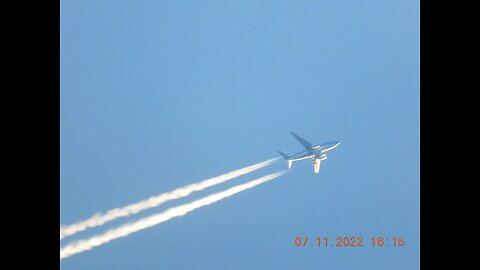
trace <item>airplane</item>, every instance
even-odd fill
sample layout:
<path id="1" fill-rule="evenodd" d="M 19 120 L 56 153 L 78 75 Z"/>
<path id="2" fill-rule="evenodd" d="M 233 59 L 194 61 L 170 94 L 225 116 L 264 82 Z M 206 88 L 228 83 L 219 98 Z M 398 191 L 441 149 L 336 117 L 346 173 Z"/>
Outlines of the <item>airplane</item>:
<path id="1" fill-rule="evenodd" d="M 300 152 L 293 155 L 289 155 L 282 152 L 278 151 L 286 160 L 289 168 L 291 168 L 293 161 L 297 161 L 307 159 L 312 159 L 314 167 L 314 172 L 318 173 L 320 169 L 320 165 L 321 161 L 327 159 L 327 155 L 325 152 L 329 151 L 337 147 L 340 143 L 336 141 L 329 142 L 322 144 L 313 145 L 298 135 L 293 132 L 289 133 L 296 138 L 305 148 L 305 150 Z"/>

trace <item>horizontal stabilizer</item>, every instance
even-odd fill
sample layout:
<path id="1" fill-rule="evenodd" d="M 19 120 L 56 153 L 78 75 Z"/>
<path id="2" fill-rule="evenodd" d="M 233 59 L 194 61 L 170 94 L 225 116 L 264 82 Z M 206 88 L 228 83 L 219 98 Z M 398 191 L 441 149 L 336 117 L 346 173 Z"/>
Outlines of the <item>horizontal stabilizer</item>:
<path id="1" fill-rule="evenodd" d="M 294 160 L 290 160 L 290 156 L 285 153 L 284 153 L 280 151 L 277 152 L 281 155 L 282 155 L 287 162 L 288 166 L 288 168 L 291 168 L 293 161 Z"/>
<path id="2" fill-rule="evenodd" d="M 285 159 L 289 159 L 290 158 L 289 155 L 286 154 L 280 151 L 277 152 L 282 155 Z"/>

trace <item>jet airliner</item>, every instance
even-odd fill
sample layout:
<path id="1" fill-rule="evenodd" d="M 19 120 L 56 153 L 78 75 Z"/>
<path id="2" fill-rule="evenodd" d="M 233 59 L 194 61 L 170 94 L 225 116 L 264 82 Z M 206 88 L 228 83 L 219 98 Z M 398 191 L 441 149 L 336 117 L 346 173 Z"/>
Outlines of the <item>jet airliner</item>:
<path id="1" fill-rule="evenodd" d="M 298 135 L 293 132 L 289 132 L 305 147 L 305 150 L 295 154 L 291 155 L 286 154 L 280 151 L 278 151 L 285 159 L 288 164 L 288 168 L 291 168 L 293 161 L 297 161 L 307 159 L 312 159 L 314 167 L 314 172 L 318 173 L 320 169 L 320 164 L 322 160 L 326 160 L 327 156 L 326 152 L 331 150 L 337 147 L 340 143 L 336 141 L 329 142 L 322 144 L 313 145 Z"/>

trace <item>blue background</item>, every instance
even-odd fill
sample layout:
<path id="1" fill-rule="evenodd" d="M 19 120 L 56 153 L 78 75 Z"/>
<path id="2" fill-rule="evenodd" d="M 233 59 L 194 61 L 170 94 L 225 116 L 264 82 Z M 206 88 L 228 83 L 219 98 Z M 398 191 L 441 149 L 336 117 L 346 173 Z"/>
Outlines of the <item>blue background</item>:
<path id="1" fill-rule="evenodd" d="M 331 152 L 317 175 L 310 161 L 295 162 L 289 173 L 275 180 L 170 221 L 62 260 L 61 269 L 419 269 L 419 1 L 392 0 L 298 1 L 63 1 L 61 5 L 61 135 L 61 209 L 61 224 L 71 224 L 95 214 L 277 156 L 277 149 L 295 152 L 303 149 L 288 132 L 292 130 L 313 143 L 337 140 L 342 144 Z M 72 240 L 85 238 L 139 217 L 143 217 L 285 168 L 287 163 L 281 161 L 272 166 L 126 219 L 122 219 L 62 240 L 62 246 Z M 297 236 L 314 238 L 327 236 L 332 242 L 338 236 L 363 236 L 365 247 L 296 247 L 293 241 Z M 370 237 L 404 237 L 405 247 L 371 247 Z"/>

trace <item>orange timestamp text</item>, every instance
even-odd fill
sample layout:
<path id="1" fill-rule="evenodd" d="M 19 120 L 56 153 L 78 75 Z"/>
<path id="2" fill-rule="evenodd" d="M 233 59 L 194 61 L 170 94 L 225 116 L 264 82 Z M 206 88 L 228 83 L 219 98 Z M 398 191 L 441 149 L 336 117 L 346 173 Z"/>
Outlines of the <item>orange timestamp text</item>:
<path id="1" fill-rule="evenodd" d="M 297 236 L 294 240 L 294 245 L 298 247 L 305 247 L 309 246 L 311 247 L 315 246 L 320 247 L 362 247 L 366 246 L 377 247 L 404 247 L 405 241 L 403 237 L 385 237 L 381 236 L 365 238 L 361 236 L 340 236 L 331 238 L 324 236 L 319 236 L 310 238 L 308 237 Z"/>

